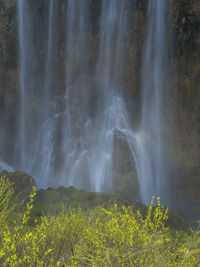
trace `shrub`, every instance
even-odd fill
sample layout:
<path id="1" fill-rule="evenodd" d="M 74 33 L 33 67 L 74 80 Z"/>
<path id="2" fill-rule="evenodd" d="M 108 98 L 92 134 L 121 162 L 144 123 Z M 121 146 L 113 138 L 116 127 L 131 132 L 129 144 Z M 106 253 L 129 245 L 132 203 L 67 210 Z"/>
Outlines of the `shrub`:
<path id="1" fill-rule="evenodd" d="M 3 231 L 7 228 L 7 224 L 10 224 L 13 220 L 17 206 L 18 201 L 16 196 L 15 198 L 14 195 L 14 191 L 13 184 L 8 180 L 3 177 L 1 178 L 0 179 L 0 236 L 1 236 Z"/>
<path id="2" fill-rule="evenodd" d="M 160 200 L 158 199 L 157 206 L 153 207 L 153 201 L 146 215 L 142 216 L 140 211 L 135 211 L 131 206 L 127 207 L 126 206 L 118 207 L 116 204 L 108 208 L 101 206 L 92 210 L 74 209 L 63 210 L 58 216 L 44 216 L 39 220 L 35 219 L 34 224 L 30 216 L 35 194 L 35 187 L 26 206 L 26 210 L 18 211 L 18 215 L 14 221 L 8 220 L 15 209 L 13 202 L 13 190 L 12 185 L 7 180 L 1 179 L 0 202 L 1 211 L 0 214 L 0 220 L 2 227 L 0 245 L 0 266 L 33 266 L 38 267 L 43 266 L 197 266 L 199 262 L 198 256 L 200 244 L 199 237 L 199 233 L 196 231 L 185 232 L 172 230 L 165 226 L 167 218 L 167 210 L 160 205 Z"/>

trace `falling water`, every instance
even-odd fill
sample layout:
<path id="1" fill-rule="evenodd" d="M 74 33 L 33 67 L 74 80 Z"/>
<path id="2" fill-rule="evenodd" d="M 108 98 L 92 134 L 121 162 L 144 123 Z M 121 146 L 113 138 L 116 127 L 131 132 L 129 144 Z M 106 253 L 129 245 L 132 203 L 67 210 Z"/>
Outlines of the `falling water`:
<path id="1" fill-rule="evenodd" d="M 18 19 L 19 58 L 19 85 L 20 89 L 19 118 L 19 130 L 18 128 L 19 142 L 17 145 L 17 151 L 21 158 L 20 163 L 15 165 L 20 169 L 38 178 L 38 185 L 43 187 L 47 186 L 49 173 L 52 169 L 53 147 L 53 139 L 56 129 L 55 117 L 52 100 L 53 93 L 54 61 L 54 45 L 55 1 L 51 0 L 49 4 L 48 19 L 46 59 L 43 77 L 43 83 L 37 76 L 35 69 L 40 67 L 36 64 L 41 64 L 38 58 L 34 44 L 34 33 L 37 37 L 40 33 L 34 29 L 33 19 L 31 12 L 31 5 L 30 1 L 24 0 L 17 1 Z M 32 102 L 38 96 L 38 107 L 32 106 Z"/>
<path id="2" fill-rule="evenodd" d="M 86 176 L 86 167 L 87 147 L 85 147 L 84 130 L 85 124 L 89 116 L 86 98 L 83 98 L 83 94 L 85 89 L 84 85 L 88 80 L 87 64 L 88 60 L 89 43 L 87 35 L 89 30 L 87 21 L 88 13 L 88 1 L 81 0 L 77 1 L 69 0 L 67 3 L 66 40 L 66 73 L 65 77 L 66 82 L 65 87 L 65 104 L 66 106 L 63 121 L 64 126 L 61 131 L 62 133 L 61 154 L 63 155 L 61 160 L 60 167 L 58 171 L 60 178 L 53 184 L 72 185 L 79 187 L 77 188 L 89 187 L 89 183 L 85 182 Z"/>
<path id="3" fill-rule="evenodd" d="M 49 4 L 48 17 L 48 27 L 47 50 L 45 66 L 44 75 L 44 79 L 41 97 L 42 99 L 42 106 L 43 104 L 42 114 L 40 114 L 40 125 L 36 135 L 33 154 L 32 156 L 33 160 L 30 167 L 29 166 L 29 171 L 34 177 L 38 177 L 38 187 L 47 187 L 52 174 L 53 174 L 54 158 L 54 154 L 55 137 L 57 129 L 57 119 L 58 115 L 55 112 L 55 102 L 53 98 L 54 90 L 54 66 L 55 44 L 55 21 L 56 7 L 55 0 L 50 0 Z M 38 167 L 38 162 L 40 163 Z"/>
<path id="4" fill-rule="evenodd" d="M 14 170 L 11 166 L 4 162 L 0 159 L 0 172 L 4 170 L 6 170 L 10 172 L 13 172 Z"/>
<path id="5" fill-rule="evenodd" d="M 102 3 L 102 11 L 100 27 L 100 34 L 99 52 L 96 69 L 96 82 L 101 101 L 98 107 L 98 112 L 95 124 L 95 133 L 92 142 L 92 146 L 94 153 L 91 164 L 90 172 L 93 190 L 99 191 L 103 191 L 107 190 L 112 191 L 114 179 L 112 172 L 113 171 L 114 141 L 116 133 L 123 133 L 124 138 L 126 139 L 126 132 L 131 130 L 125 102 L 123 97 L 121 85 L 124 67 L 124 61 L 125 51 L 123 45 L 127 28 L 127 18 L 125 12 L 128 6 L 128 1 L 118 1 L 112 0 L 108 1 L 104 0 Z"/>
<path id="6" fill-rule="evenodd" d="M 19 129 L 19 133 L 18 131 L 19 137 L 19 145 L 21 153 L 20 152 L 21 160 L 21 166 L 25 165 L 26 153 L 26 149 L 27 137 L 25 131 L 25 92 L 27 84 L 27 79 L 26 81 L 27 76 L 28 62 L 28 52 L 29 43 L 28 45 L 29 39 L 29 35 L 28 30 L 26 26 L 28 22 L 27 17 L 28 1 L 24 0 L 19 0 L 21 1 L 17 1 L 18 17 L 18 26 L 19 48 L 19 58 L 20 56 L 19 64 L 19 75 L 20 97 L 20 108 L 19 115 L 20 113 Z"/>
<path id="7" fill-rule="evenodd" d="M 146 203 L 149 203 L 153 195 L 163 197 L 164 192 L 162 189 L 165 185 L 165 177 L 164 179 L 165 171 L 163 162 L 164 160 L 163 150 L 162 121 L 162 105 L 164 104 L 162 101 L 166 85 L 167 48 L 167 24 L 166 16 L 167 4 L 165 0 L 160 1 L 156 0 L 150 0 L 148 6 L 148 13 L 149 19 L 146 40 L 144 50 L 143 64 L 142 81 L 142 113 L 141 130 L 138 136 L 138 140 L 140 151 L 140 183 L 142 200 Z"/>
<path id="8" fill-rule="evenodd" d="M 65 185 L 73 185 L 77 187 L 95 191 L 114 191 L 116 182 L 115 171 L 116 147 L 119 140 L 126 146 L 126 151 L 129 155 L 132 166 L 139 181 L 142 200 L 147 203 L 153 195 L 157 195 L 161 193 L 164 177 L 162 138 L 162 96 L 165 86 L 165 70 L 167 50 L 166 45 L 166 1 L 149 0 L 148 9 L 149 19 L 144 50 L 142 78 L 142 116 L 140 130 L 136 132 L 129 114 L 123 84 L 126 67 L 126 44 L 130 25 L 128 21 L 127 12 L 130 4 L 130 0 L 101 0 L 101 7 L 96 48 L 92 68 L 89 63 L 91 59 L 91 51 L 94 45 L 90 39 L 91 29 L 89 20 L 90 12 L 90 1 L 82 0 L 68 0 L 62 7 L 62 11 L 65 15 L 66 37 L 62 63 L 65 67 L 65 87 L 60 95 L 63 101 L 57 99 L 58 94 L 55 80 L 58 79 L 56 71 L 55 48 L 56 31 L 57 1 L 49 0 L 46 31 L 48 36 L 43 41 L 42 47 L 46 49 L 45 56 L 39 60 L 33 36 L 37 31 L 34 27 L 30 12 L 29 0 L 18 0 L 17 3 L 18 17 L 20 102 L 18 131 L 19 137 L 18 152 L 22 162 L 16 166 L 35 177 L 38 187 Z M 35 70 L 35 59 L 43 67 L 40 79 L 33 74 Z M 38 108 L 30 106 L 32 97 L 38 101 Z M 135 179 L 134 174 L 130 179 Z"/>
<path id="9" fill-rule="evenodd" d="M 95 79 L 95 91 L 98 97 L 94 113 L 92 116 L 87 103 L 80 95 L 84 85 L 84 80 L 89 77 L 83 74 L 87 60 L 88 50 L 89 45 L 87 39 L 88 26 L 86 18 L 87 12 L 87 3 L 84 1 L 68 1 L 67 26 L 67 55 L 66 78 L 66 118 L 62 149 L 64 149 L 64 161 L 60 176 L 61 178 L 60 183 L 67 185 L 74 185 L 80 188 L 85 188 L 95 191 L 112 191 L 113 187 L 112 175 L 113 163 L 114 138 L 117 132 L 121 131 L 132 147 L 130 140 L 132 135 L 125 102 L 123 98 L 120 85 L 122 81 L 124 50 L 122 45 L 124 40 L 127 24 L 125 13 L 127 7 L 128 1 L 104 0 L 102 3 L 100 26 L 99 51 L 94 75 Z M 78 64 L 82 69 L 78 71 L 79 76 L 74 79 L 73 74 Z M 76 14 L 79 14 L 78 24 Z M 74 113 L 79 113 L 77 119 Z M 77 109 L 75 112 L 74 107 Z"/>
<path id="10" fill-rule="evenodd" d="M 53 87 L 52 89 L 53 82 L 54 68 L 53 69 L 54 63 L 54 44 L 55 38 L 54 34 L 55 24 L 55 2 L 54 0 L 50 0 L 49 9 L 48 19 L 49 23 L 48 30 L 48 36 L 47 53 L 46 60 L 44 84 L 44 119 L 48 118 L 49 114 L 50 104 Z"/>

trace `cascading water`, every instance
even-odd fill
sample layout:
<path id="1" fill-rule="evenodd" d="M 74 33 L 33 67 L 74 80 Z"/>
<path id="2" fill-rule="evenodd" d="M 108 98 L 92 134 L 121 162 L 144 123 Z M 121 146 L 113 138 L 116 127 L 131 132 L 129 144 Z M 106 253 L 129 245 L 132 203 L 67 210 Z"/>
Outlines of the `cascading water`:
<path id="1" fill-rule="evenodd" d="M 27 153 L 26 154 L 27 137 L 25 131 L 25 92 L 28 86 L 27 82 L 28 70 L 28 66 L 29 66 L 28 62 L 31 62 L 30 58 L 28 59 L 30 51 L 30 37 L 29 32 L 27 28 L 28 22 L 27 10 L 28 8 L 28 1 L 24 0 L 20 0 L 22 1 L 17 1 L 18 19 L 18 27 L 19 49 L 19 74 L 20 96 L 20 106 L 19 115 L 20 113 L 18 136 L 19 134 L 19 142 L 18 146 L 21 153 L 20 154 L 20 160 L 21 166 L 24 166 L 26 161 Z"/>
<path id="2" fill-rule="evenodd" d="M 6 170 L 10 172 L 13 172 L 15 170 L 13 168 L 6 163 L 4 162 L 0 159 L 0 172 L 4 170 Z"/>
<path id="3" fill-rule="evenodd" d="M 124 61 L 125 51 L 123 45 L 127 28 L 127 18 L 125 13 L 128 7 L 128 1 L 118 1 L 112 0 L 108 1 L 104 0 L 102 3 L 102 10 L 100 26 L 100 34 L 99 52 L 95 74 L 96 78 L 97 89 L 102 102 L 99 103 L 97 117 L 95 123 L 95 133 L 92 141 L 93 157 L 91 163 L 90 172 L 93 190 L 98 191 L 113 190 L 114 177 L 112 173 L 113 169 L 114 145 L 114 139 L 117 134 L 121 133 L 125 142 L 128 142 L 131 149 L 133 145 L 129 141 L 129 136 L 133 137 L 127 112 L 125 100 L 124 100 L 121 86 L 124 68 Z M 131 150 L 133 158 L 135 157 L 134 150 Z"/>
<path id="4" fill-rule="evenodd" d="M 156 0 L 149 0 L 148 9 L 148 15 L 149 19 L 143 59 L 142 86 L 142 111 L 141 130 L 138 136 L 139 157 L 140 165 L 140 181 L 141 195 L 143 202 L 148 203 L 151 201 L 152 196 L 164 196 L 166 192 L 161 188 L 165 188 L 165 169 L 163 149 L 163 141 L 162 129 L 163 125 L 162 114 L 162 105 L 164 104 L 162 101 L 166 86 L 167 58 L 168 53 L 167 44 L 167 22 L 166 18 L 167 4 L 165 0 L 160 1 Z"/>
<path id="5" fill-rule="evenodd" d="M 126 68 L 126 58 L 128 54 L 126 50 L 127 34 L 130 26 L 127 15 L 131 1 L 127 0 L 101 0 L 100 18 L 97 24 L 98 31 L 97 44 L 91 43 L 91 26 L 89 22 L 91 1 L 81 0 L 73 0 L 63 1 L 61 10 L 65 17 L 66 37 L 62 45 L 66 47 L 61 62 L 65 67 L 65 86 L 57 93 L 58 79 L 56 69 L 57 65 L 55 57 L 58 53 L 56 46 L 56 36 L 58 29 L 56 27 L 57 7 L 62 3 L 55 0 L 49 0 L 48 10 L 43 20 L 47 38 L 42 39 L 42 51 L 47 51 L 39 54 L 37 44 L 37 30 L 33 25 L 34 18 L 30 11 L 32 2 L 25 0 L 19 0 L 17 3 L 18 17 L 20 101 L 18 131 L 19 138 L 17 152 L 21 159 L 16 166 L 36 178 L 38 187 L 43 187 L 63 185 L 72 185 L 94 191 L 115 191 L 116 179 L 116 158 L 118 157 L 116 147 L 120 142 L 125 148 L 125 153 L 130 159 L 128 180 L 135 179 L 134 175 L 138 177 L 141 192 L 142 200 L 147 203 L 153 195 L 159 195 L 161 191 L 164 169 L 163 163 L 162 132 L 161 100 L 165 85 L 164 67 L 167 53 L 166 42 L 166 23 L 165 19 L 166 1 L 149 0 L 149 21 L 143 59 L 142 84 L 142 117 L 139 131 L 132 130 L 133 125 L 128 108 L 123 85 Z M 41 64 L 41 72 L 39 76 L 34 75 L 36 66 Z M 32 101 L 38 101 L 38 108 L 30 106 Z M 91 55 L 91 51 L 95 45 L 96 52 Z M 129 180 L 128 188 L 132 186 Z M 63 101 L 58 100 L 59 96 Z"/>
<path id="6" fill-rule="evenodd" d="M 57 171 L 59 178 L 54 184 L 70 185 L 74 185 L 80 188 L 86 187 L 83 163 L 87 152 L 85 147 L 83 132 L 89 114 L 85 101 L 82 97 L 82 91 L 84 91 L 84 84 L 88 79 L 87 66 L 89 42 L 87 37 L 88 33 L 88 26 L 87 22 L 88 10 L 88 1 L 81 0 L 77 1 L 69 0 L 66 6 L 66 18 L 67 16 L 66 25 L 67 23 L 66 32 L 66 46 L 65 95 L 65 109 L 63 121 L 61 147 L 61 151 L 62 157 L 59 170 Z M 89 182 L 87 186 L 89 187 Z"/>
<path id="7" fill-rule="evenodd" d="M 54 148 L 54 141 L 56 133 L 57 127 L 57 115 L 55 112 L 55 101 L 53 100 L 54 86 L 54 71 L 55 39 L 55 23 L 56 5 L 54 0 L 50 0 L 49 4 L 48 17 L 48 27 L 47 50 L 45 66 L 43 86 L 42 91 L 41 98 L 43 107 L 42 114 L 39 114 L 40 118 L 40 124 L 35 138 L 33 154 L 32 156 L 33 160 L 31 165 L 29 171 L 32 175 L 39 178 L 38 182 L 38 186 L 43 187 L 48 187 L 50 177 L 53 172 L 54 160 L 54 154 L 53 156 Z M 40 163 L 38 167 L 38 162 Z"/>
<path id="8" fill-rule="evenodd" d="M 53 89 L 53 85 L 54 65 L 54 44 L 55 38 L 54 33 L 55 27 L 55 15 L 54 11 L 55 9 L 55 5 L 54 0 L 50 0 L 49 9 L 48 19 L 49 23 L 48 28 L 48 36 L 47 51 L 46 62 L 44 80 L 44 112 L 43 116 L 45 121 L 48 118 L 50 111 L 49 112 L 51 105 L 51 97 Z"/>
<path id="9" fill-rule="evenodd" d="M 100 31 L 99 52 L 95 70 L 95 89 L 99 99 L 96 107 L 95 116 L 92 117 L 86 103 L 80 97 L 81 86 L 88 75 L 82 75 L 83 69 L 75 80 L 72 74 L 79 64 L 83 68 L 87 58 L 88 51 L 87 32 L 88 28 L 86 20 L 87 10 L 87 3 L 82 1 L 68 1 L 67 26 L 67 42 L 66 91 L 66 104 L 67 108 L 63 144 L 64 161 L 60 176 L 61 178 L 60 183 L 69 185 L 72 184 L 78 187 L 83 187 L 95 191 L 112 191 L 112 174 L 113 152 L 114 146 L 113 141 L 116 130 L 123 131 L 124 136 L 126 130 L 131 132 L 125 103 L 121 93 L 120 83 L 122 78 L 124 51 L 122 45 L 127 25 L 125 13 L 128 1 L 107 0 L 102 2 L 102 8 L 100 24 Z M 78 119 L 72 118 L 75 106 L 80 112 Z M 80 11 L 78 23 L 76 14 Z"/>
<path id="10" fill-rule="evenodd" d="M 48 35 L 47 42 L 47 48 L 45 68 L 43 81 L 34 75 L 35 71 L 35 62 L 39 59 L 34 44 L 34 28 L 33 19 L 31 16 L 31 5 L 30 1 L 22 0 L 17 1 L 18 19 L 19 58 L 19 85 L 20 89 L 19 118 L 19 127 L 18 131 L 19 141 L 17 145 L 17 151 L 20 156 L 20 162 L 17 167 L 28 173 L 38 178 L 38 185 L 43 187 L 47 186 L 49 174 L 52 170 L 53 146 L 53 138 L 56 130 L 55 117 L 50 118 L 54 113 L 52 101 L 53 90 L 54 64 L 54 45 L 55 1 L 51 0 L 49 4 L 48 19 L 49 22 L 47 31 Z M 38 107 L 31 107 L 32 103 L 35 97 L 39 97 Z"/>

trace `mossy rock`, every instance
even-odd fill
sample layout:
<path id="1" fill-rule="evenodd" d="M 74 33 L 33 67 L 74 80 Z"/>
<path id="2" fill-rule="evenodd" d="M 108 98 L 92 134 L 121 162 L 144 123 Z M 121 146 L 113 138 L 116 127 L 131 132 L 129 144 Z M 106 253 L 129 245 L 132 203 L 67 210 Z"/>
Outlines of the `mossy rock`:
<path id="1" fill-rule="evenodd" d="M 20 193 L 20 197 L 25 200 L 27 200 L 29 196 L 32 191 L 33 186 L 35 186 L 35 182 L 33 178 L 25 173 L 21 171 L 9 172 L 5 170 L 1 172 L 0 173 L 0 177 L 3 177 L 8 179 L 14 184 L 15 192 L 16 194 Z"/>
<path id="2" fill-rule="evenodd" d="M 37 216 L 41 216 L 43 214 L 55 214 L 63 209 L 74 208 L 82 208 L 86 210 L 94 208 L 100 205 L 104 205 L 106 207 L 115 203 L 122 203 L 124 200 L 120 197 L 115 195 L 104 193 L 92 192 L 88 192 L 84 190 L 78 190 L 72 186 L 66 187 L 61 186 L 56 189 L 52 188 L 48 188 L 47 190 L 41 190 L 37 191 L 37 193 L 35 201 L 35 205 L 33 209 L 33 214 Z"/>

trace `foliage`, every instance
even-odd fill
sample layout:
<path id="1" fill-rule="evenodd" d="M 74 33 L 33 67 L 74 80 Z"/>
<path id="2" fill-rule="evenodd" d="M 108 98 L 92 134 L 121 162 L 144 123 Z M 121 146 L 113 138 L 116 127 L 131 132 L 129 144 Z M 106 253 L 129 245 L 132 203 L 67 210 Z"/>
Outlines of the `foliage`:
<path id="1" fill-rule="evenodd" d="M 151 204 L 146 215 L 142 216 L 140 211 L 136 211 L 130 206 L 127 207 L 123 205 L 120 207 L 116 204 L 108 208 L 101 206 L 91 210 L 75 209 L 69 209 L 61 212 L 56 216 L 42 216 L 39 220 L 31 218 L 30 214 L 34 204 L 35 187 L 26 206 L 26 211 L 21 210 L 13 223 L 12 221 L 3 218 L 9 218 L 10 212 L 14 212 L 12 204 L 12 197 L 13 193 L 12 186 L 8 181 L 1 179 L 0 201 L 5 197 L 5 202 L 1 202 L 0 222 L 3 227 L 1 232 L 0 247 L 0 266 L 72 266 L 198 266 L 199 262 L 200 232 L 191 230 L 187 232 L 173 230 L 165 226 L 167 218 L 167 210 L 160 205 L 159 198 L 155 207 Z"/>
<path id="2" fill-rule="evenodd" d="M 7 179 L 4 178 L 6 177 L 2 177 L 1 179 L 0 177 L 0 236 L 5 228 L 7 223 L 11 223 L 12 220 L 15 215 L 15 211 L 17 207 L 17 203 L 18 203 L 17 197 L 14 197 L 14 191 L 13 184 Z"/>

